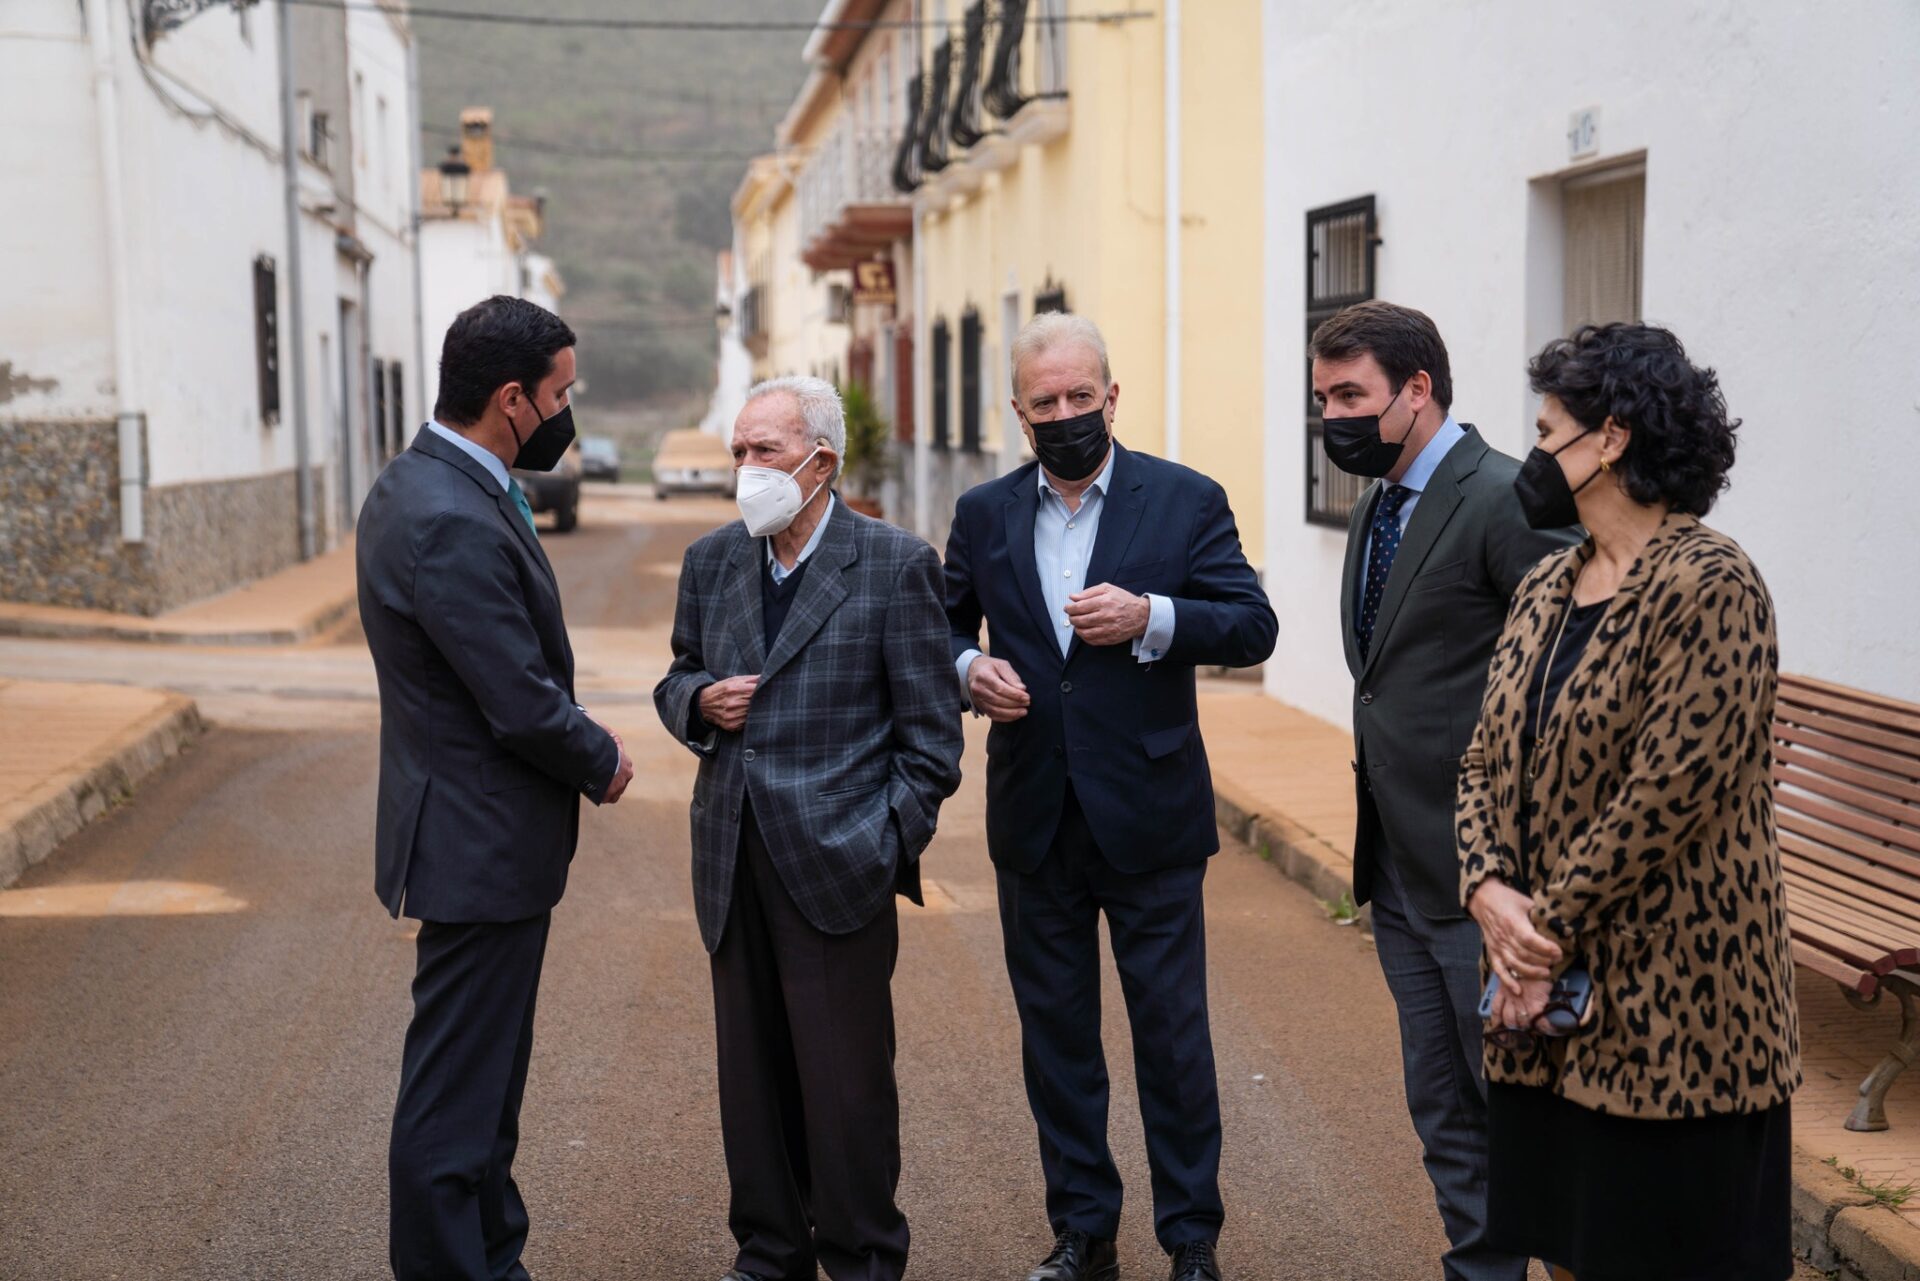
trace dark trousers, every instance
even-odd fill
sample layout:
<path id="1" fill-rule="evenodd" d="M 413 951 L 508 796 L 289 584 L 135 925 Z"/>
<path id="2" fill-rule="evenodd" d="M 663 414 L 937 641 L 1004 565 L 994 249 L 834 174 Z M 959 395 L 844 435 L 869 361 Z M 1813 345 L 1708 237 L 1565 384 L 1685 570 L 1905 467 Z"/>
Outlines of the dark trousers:
<path id="1" fill-rule="evenodd" d="M 1216 1241 L 1224 1215 L 1218 1184 L 1222 1126 L 1207 1008 L 1202 863 L 1143 874 L 1123 873 L 1103 860 L 1071 789 L 1048 857 L 1031 874 L 999 868 L 998 889 L 1007 964 L 1022 1028 L 1023 1064 L 1029 1103 L 1038 1127 L 1049 1219 L 1055 1233 L 1073 1228 L 1107 1240 L 1116 1236 L 1122 1208 L 1122 1184 L 1108 1144 L 1109 1079 L 1102 1045 L 1098 920 L 1105 913 L 1133 1035 L 1134 1061 L 1152 1182 L 1156 1236 L 1167 1251 L 1194 1240 Z"/>
<path id="2" fill-rule="evenodd" d="M 528 1214 L 510 1173 L 518 1139 L 518 1119 L 531 1050 L 536 995 L 551 918 L 544 914 L 518 922 L 467 924 L 422 923 L 418 934 L 413 1018 L 406 1033 L 400 1086 L 390 1144 L 390 1263 L 399 1281 L 525 1281 L 529 1274 L 519 1261 L 528 1231 Z"/>
<path id="3" fill-rule="evenodd" d="M 1525 1281 L 1528 1260 L 1493 1248 L 1487 1240 L 1488 1120 L 1482 1048 L 1482 1022 L 1479 1017 L 1481 933 L 1473 919 L 1429 920 L 1407 901 L 1387 856 L 1376 861 L 1371 908 L 1376 951 L 1398 1011 L 1406 1098 L 1450 1246 L 1442 1261 L 1444 1277 L 1451 1281 Z"/>
<path id="4" fill-rule="evenodd" d="M 898 950 L 897 914 L 891 900 L 875 919 L 849 935 L 828 935 L 807 922 L 780 881 L 749 807 L 745 815 L 730 912 L 720 947 L 712 956 L 723 1143 L 731 1185 L 729 1225 L 740 1247 L 734 1267 L 776 1281 L 814 1281 L 817 1263 L 833 1281 L 898 1281 L 906 1267 L 910 1229 L 894 1200 L 900 1174 L 899 1109 L 894 1069 L 895 1039 L 890 984 Z"/>

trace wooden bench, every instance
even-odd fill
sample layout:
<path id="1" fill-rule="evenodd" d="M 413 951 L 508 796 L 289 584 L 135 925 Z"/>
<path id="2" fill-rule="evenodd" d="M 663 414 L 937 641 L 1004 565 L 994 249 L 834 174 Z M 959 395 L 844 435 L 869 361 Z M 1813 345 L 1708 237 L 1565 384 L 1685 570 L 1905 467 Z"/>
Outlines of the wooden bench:
<path id="1" fill-rule="evenodd" d="M 1860 1086 L 1860 1099 L 1845 1125 L 1855 1131 L 1886 1130 L 1885 1099 L 1894 1079 L 1920 1056 L 1920 707 L 1803 677 L 1782 676 L 1775 720 L 1776 806 L 1793 952 L 1797 964 L 1839 983 L 1850 1003 L 1863 1010 L 1877 1004 L 1883 991 L 1892 991 L 1901 1004 L 1899 1040 Z"/>

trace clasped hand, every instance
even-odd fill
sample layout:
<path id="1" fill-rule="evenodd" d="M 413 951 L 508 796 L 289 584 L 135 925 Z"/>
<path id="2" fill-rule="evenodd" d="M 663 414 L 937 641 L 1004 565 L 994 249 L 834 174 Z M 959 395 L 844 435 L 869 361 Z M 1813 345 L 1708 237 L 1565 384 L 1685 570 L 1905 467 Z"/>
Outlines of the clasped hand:
<path id="1" fill-rule="evenodd" d="M 1144 635 L 1151 621 L 1151 606 L 1146 597 L 1133 594 L 1108 583 L 1103 583 L 1072 594 L 1065 609 L 1067 620 L 1080 639 L 1088 645 L 1109 646 L 1129 642 Z"/>
<path id="2" fill-rule="evenodd" d="M 760 679 L 758 675 L 745 675 L 718 680 L 704 687 L 699 694 L 699 706 L 702 717 L 713 727 L 726 732 L 738 732 L 745 725 L 752 696 Z"/>
<path id="3" fill-rule="evenodd" d="M 588 719 L 598 726 L 612 738 L 618 751 L 618 763 L 615 774 L 602 796 L 601 803 L 610 805 L 617 803 L 632 780 L 635 770 L 634 763 L 625 748 L 621 735 L 610 727 L 588 714 Z"/>
<path id="4" fill-rule="evenodd" d="M 1490 1015 L 1496 1027 L 1533 1028 L 1544 1012 L 1552 989 L 1552 968 L 1562 957 L 1561 947 L 1534 927 L 1531 916 L 1533 897 L 1509 886 L 1496 876 L 1483 881 L 1467 904 L 1469 912 L 1480 926 L 1491 967 L 1501 981 Z"/>

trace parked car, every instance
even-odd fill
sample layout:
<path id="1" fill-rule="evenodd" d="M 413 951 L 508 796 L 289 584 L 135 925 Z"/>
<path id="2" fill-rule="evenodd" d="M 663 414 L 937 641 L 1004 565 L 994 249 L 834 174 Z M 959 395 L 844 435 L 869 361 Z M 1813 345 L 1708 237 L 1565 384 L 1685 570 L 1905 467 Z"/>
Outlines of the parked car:
<path id="1" fill-rule="evenodd" d="M 598 436 L 590 436 L 582 438 L 580 445 L 584 479 L 618 482 L 620 478 L 621 461 L 618 443 L 611 438 Z"/>
<path id="2" fill-rule="evenodd" d="M 583 466 L 581 444 L 577 440 L 567 450 L 557 465 L 549 473 L 515 469 L 512 473 L 526 495 L 530 507 L 535 513 L 554 512 L 556 532 L 570 532 L 577 526 Z"/>
<path id="3" fill-rule="evenodd" d="M 653 474 L 656 499 L 665 499 L 671 493 L 715 493 L 731 496 L 735 491 L 735 474 L 730 449 L 724 440 L 696 429 L 680 429 L 666 433 L 654 457 Z"/>

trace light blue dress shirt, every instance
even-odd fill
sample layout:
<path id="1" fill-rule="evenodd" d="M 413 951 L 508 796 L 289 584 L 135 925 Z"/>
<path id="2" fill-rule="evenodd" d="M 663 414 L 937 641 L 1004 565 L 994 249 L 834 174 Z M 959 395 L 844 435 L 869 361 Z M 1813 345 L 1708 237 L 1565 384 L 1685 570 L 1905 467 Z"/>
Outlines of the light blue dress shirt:
<path id="1" fill-rule="evenodd" d="M 1063 497 L 1054 489 L 1043 468 L 1036 468 L 1039 502 L 1034 531 L 1035 562 L 1044 601 L 1063 657 L 1070 650 L 1074 632 L 1065 612 L 1070 596 L 1083 589 L 1117 455 L 1112 451 L 1097 479 L 1083 492 L 1078 511 L 1069 511 Z M 1146 631 L 1132 642 L 1132 652 L 1140 663 L 1150 663 L 1162 658 L 1172 645 L 1177 621 L 1171 598 L 1148 594 L 1150 614 Z M 970 648 L 955 663 L 964 690 L 969 669 L 981 651 Z"/>
<path id="2" fill-rule="evenodd" d="M 788 569 L 780 563 L 773 550 L 773 539 L 770 535 L 765 539 L 769 569 L 775 585 L 783 584 L 792 573 L 813 554 L 820 542 L 834 511 L 836 501 L 834 495 L 829 491 L 829 501 L 820 519 L 808 541 L 797 556 L 794 569 Z"/>
<path id="3" fill-rule="evenodd" d="M 463 435 L 431 419 L 427 425 L 430 429 L 482 464 L 498 485 L 502 493 L 509 493 L 510 479 L 507 467 L 497 455 L 470 440 Z"/>
<path id="4" fill-rule="evenodd" d="M 1403 536 L 1425 488 L 1451 449 L 1465 437 L 1466 432 L 1449 413 L 1433 438 L 1429 440 L 1400 481 L 1392 482 L 1412 491 L 1398 511 L 1398 520 Z M 1370 563 L 1372 537 L 1370 525 L 1360 564 L 1363 568 L 1359 591 L 1365 593 L 1364 567 Z"/>

